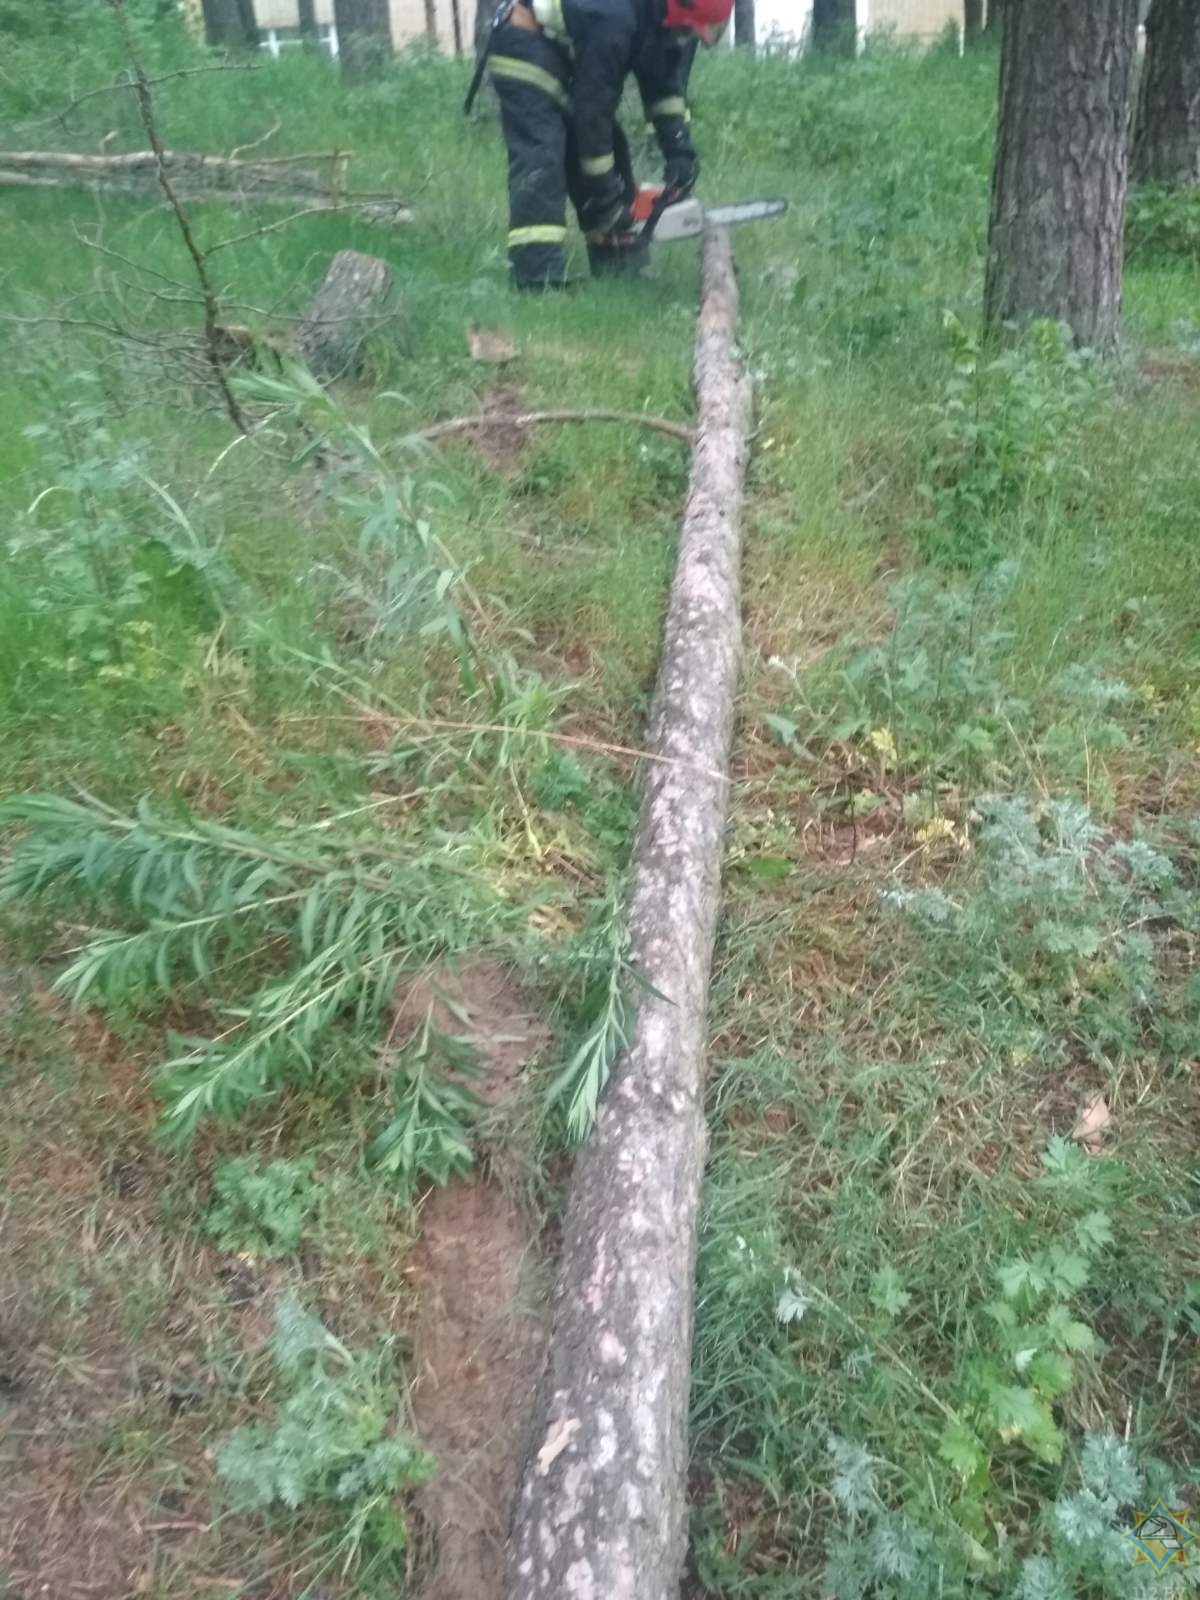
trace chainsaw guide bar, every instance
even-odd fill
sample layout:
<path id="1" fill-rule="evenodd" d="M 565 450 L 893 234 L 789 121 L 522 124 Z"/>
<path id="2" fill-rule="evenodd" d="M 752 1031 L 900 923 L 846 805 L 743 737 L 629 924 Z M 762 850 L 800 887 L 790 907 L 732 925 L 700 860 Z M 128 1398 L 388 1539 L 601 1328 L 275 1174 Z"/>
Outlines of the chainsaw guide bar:
<path id="1" fill-rule="evenodd" d="M 695 198 L 688 198 L 666 206 L 658 217 L 653 233 L 654 242 L 667 243 L 700 236 L 706 221 L 721 226 L 734 226 L 771 219 L 783 215 L 789 203 L 783 199 L 764 199 L 707 207 Z"/>

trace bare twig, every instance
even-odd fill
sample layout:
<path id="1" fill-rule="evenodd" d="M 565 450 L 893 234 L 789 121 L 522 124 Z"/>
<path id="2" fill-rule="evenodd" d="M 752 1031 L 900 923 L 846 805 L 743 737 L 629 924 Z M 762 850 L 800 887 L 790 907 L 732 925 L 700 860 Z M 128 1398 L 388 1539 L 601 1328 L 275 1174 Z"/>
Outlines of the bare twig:
<path id="1" fill-rule="evenodd" d="M 571 424 L 601 422 L 643 427 L 675 439 L 690 446 L 693 442 L 693 432 L 686 425 L 656 416 L 604 409 L 585 409 L 581 410 L 553 410 L 525 413 L 493 412 L 455 418 L 431 425 L 406 437 L 433 442 L 449 436 L 500 427 L 520 428 L 547 423 Z"/>
<path id="2" fill-rule="evenodd" d="M 178 69 L 170 72 L 147 78 L 147 85 L 154 87 L 171 80 L 223 72 L 256 72 L 262 70 L 257 63 L 236 63 L 224 62 L 195 67 Z M 70 114 L 80 105 L 101 95 L 126 90 L 137 90 L 136 80 L 125 80 L 94 88 L 74 97 L 59 111 L 29 126 L 41 126 L 51 122 L 65 123 Z"/>
<path id="3" fill-rule="evenodd" d="M 725 784 L 730 780 L 719 771 L 688 760 L 626 745 L 561 732 L 504 724 L 423 717 L 379 710 L 344 693 L 344 697 L 359 708 L 359 714 L 351 721 L 389 724 L 398 729 L 429 729 L 428 737 L 444 734 L 521 736 L 602 754 L 627 758 L 639 763 L 684 767 Z M 312 719 L 292 716 L 285 720 L 292 721 Z M 326 714 L 321 720 L 339 720 Z"/>
<path id="4" fill-rule="evenodd" d="M 292 213 L 275 221 L 216 242 L 206 248 L 205 255 L 210 256 L 221 250 L 273 232 L 305 217 L 318 214 L 328 214 L 357 209 L 353 202 L 343 203 L 325 202 Z"/>
<path id="5" fill-rule="evenodd" d="M 259 148 L 271 139 L 279 132 L 282 125 L 281 120 L 277 117 L 269 129 L 257 139 L 246 144 L 234 147 L 230 153 L 230 160 L 237 160 L 245 152 Z"/>
<path id="6" fill-rule="evenodd" d="M 27 317 L 5 312 L 0 318 L 2 322 L 13 325 L 34 327 L 49 326 L 85 329 L 150 347 L 163 350 L 172 348 L 172 337 L 165 335 L 149 335 L 139 334 L 130 329 L 88 318 L 67 317 L 47 314 Z M 189 340 L 183 336 L 176 335 L 176 349 L 185 350 L 194 339 Z"/>
<path id="7" fill-rule="evenodd" d="M 164 148 L 158 133 L 149 83 L 134 46 L 123 0 L 108 0 L 116 18 L 128 61 L 136 83 L 136 97 L 143 126 L 155 155 L 158 180 L 168 204 L 174 215 L 186 249 L 191 258 L 204 303 L 204 338 L 209 364 L 230 420 L 241 434 L 249 431 L 248 423 L 229 383 L 222 357 L 219 332 L 220 313 L 218 301 L 210 279 L 204 255 L 196 243 L 187 214 L 175 192 L 168 174 Z"/>

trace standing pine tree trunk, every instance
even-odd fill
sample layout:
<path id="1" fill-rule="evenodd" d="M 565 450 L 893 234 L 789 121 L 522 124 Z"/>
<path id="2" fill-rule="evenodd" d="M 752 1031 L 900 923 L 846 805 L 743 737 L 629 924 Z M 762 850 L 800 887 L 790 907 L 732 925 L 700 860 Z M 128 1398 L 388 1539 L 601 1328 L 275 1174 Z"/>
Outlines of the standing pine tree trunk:
<path id="1" fill-rule="evenodd" d="M 1159 183 L 1177 187 L 1200 185 L 1200 0 L 1154 0 L 1146 20 L 1146 50 L 1138 97 L 1131 157 L 1131 180 L 1140 183 Z"/>
<path id="2" fill-rule="evenodd" d="M 315 41 L 318 35 L 318 31 L 315 10 L 315 0 L 297 0 L 297 13 L 298 29 L 302 39 L 306 42 Z"/>
<path id="3" fill-rule="evenodd" d="M 436 0 L 424 0 L 424 16 L 426 37 L 430 44 L 436 47 L 438 43 L 437 9 Z"/>
<path id="4" fill-rule="evenodd" d="M 456 57 L 461 57 L 463 53 L 463 32 L 460 0 L 451 0 L 451 15 L 454 52 Z"/>
<path id="5" fill-rule="evenodd" d="M 857 9 L 856 0 L 813 0 L 811 30 L 814 47 L 854 55 L 857 44 Z"/>
<path id="6" fill-rule="evenodd" d="M 252 0 L 201 0 L 206 43 L 211 46 L 229 48 L 258 48 L 260 38 Z"/>
<path id="7" fill-rule="evenodd" d="M 737 47 L 754 50 L 756 45 L 756 31 L 755 0 L 735 0 L 734 9 L 734 42 Z"/>
<path id="8" fill-rule="evenodd" d="M 998 38 L 1003 30 L 1004 0 L 986 0 L 986 11 L 985 32 L 994 38 Z"/>
<path id="9" fill-rule="evenodd" d="M 334 0 L 334 21 L 337 34 L 339 59 L 344 79 L 350 82 L 358 81 L 379 71 L 391 54 L 392 46 L 388 0 Z"/>
<path id="10" fill-rule="evenodd" d="M 1138 0 L 1006 0 L 1000 79 L 998 143 L 993 177 L 985 298 L 986 317 L 992 327 L 1044 317 L 1067 322 L 1082 345 L 1110 349 L 1118 337 L 1121 304 L 1129 106 L 1136 45 Z"/>
<path id="11" fill-rule="evenodd" d="M 964 15 L 963 19 L 964 45 L 968 49 L 976 46 L 982 38 L 984 29 L 984 0 L 964 0 Z"/>

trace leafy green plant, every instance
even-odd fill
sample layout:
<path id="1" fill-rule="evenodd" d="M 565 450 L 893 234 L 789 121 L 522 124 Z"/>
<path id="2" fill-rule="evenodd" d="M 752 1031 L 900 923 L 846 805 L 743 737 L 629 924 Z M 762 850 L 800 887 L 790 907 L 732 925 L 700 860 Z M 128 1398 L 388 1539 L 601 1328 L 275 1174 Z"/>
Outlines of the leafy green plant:
<path id="1" fill-rule="evenodd" d="M 995 1272 L 1000 1296 L 982 1307 L 979 1348 L 962 1362 L 951 1390 L 956 1417 L 943 1430 L 939 1454 L 962 1479 L 965 1495 L 978 1497 L 980 1509 L 990 1489 L 991 1462 L 1017 1443 L 1048 1463 L 1061 1460 L 1064 1442 L 1053 1408 L 1077 1381 L 1079 1362 L 1098 1351 L 1100 1342 L 1090 1326 L 1073 1312 L 1073 1304 L 1089 1287 L 1097 1257 L 1114 1241 L 1108 1210 L 1082 1208 L 1093 1195 L 1112 1200 L 1121 1172 L 1111 1164 L 1096 1169 L 1079 1146 L 1058 1137 L 1045 1150 L 1040 1185 L 1052 1212 L 1038 1230 L 1036 1247 L 1002 1262 Z"/>
<path id="2" fill-rule="evenodd" d="M 1014 565 L 1003 562 L 970 587 L 944 589 L 918 580 L 899 587 L 892 594 L 897 619 L 887 643 L 859 652 L 848 661 L 843 677 L 846 714 L 833 731 L 834 738 L 868 740 L 875 729 L 883 726 L 891 735 L 895 764 L 901 771 L 963 779 L 997 770 L 1009 728 L 1024 721 L 1027 711 L 1006 682 L 1003 667 L 1011 636 L 1002 615 L 1003 601 L 1016 576 Z"/>
<path id="3" fill-rule="evenodd" d="M 973 567 L 994 561 L 1002 552 L 996 541 L 1002 517 L 1012 510 L 1026 512 L 1054 497 L 1080 496 L 1090 485 L 1090 468 L 1077 446 L 1102 382 L 1096 363 L 1056 323 L 1035 323 L 1020 341 L 996 355 L 951 311 L 943 318 L 954 368 L 932 410 L 934 424 L 927 480 L 920 489 L 935 518 L 929 544 L 957 564 Z"/>
<path id="4" fill-rule="evenodd" d="M 423 1177 L 443 1186 L 453 1176 L 468 1172 L 474 1161 L 469 1131 L 485 1104 L 461 1079 L 479 1070 L 475 1048 L 438 1030 L 427 1015 L 417 1036 L 399 1052 L 392 1078 L 394 1117 L 367 1148 L 368 1162 L 409 1185 Z"/>
<path id="5" fill-rule="evenodd" d="M 250 373 L 236 379 L 236 390 L 245 400 L 272 405 L 276 420 L 289 424 L 305 441 L 294 459 L 298 467 L 319 459 L 326 463 L 328 488 L 334 504 L 360 528 L 355 565 L 341 568 L 321 563 L 314 571 L 331 581 L 335 598 L 368 653 L 398 637 L 428 639 L 444 636 L 455 650 L 465 686 L 474 688 L 474 646 L 461 602 L 466 595 L 464 574 L 450 557 L 429 518 L 427 507 L 429 488 L 412 475 L 395 472 L 363 424 L 353 421 L 329 392 L 299 363 L 285 360 L 281 374 Z"/>
<path id="6" fill-rule="evenodd" d="M 864 1600 L 885 1595 L 891 1600 L 923 1600 L 930 1592 L 931 1574 L 936 1574 L 940 1593 L 956 1596 L 982 1592 L 1009 1600 L 1072 1600 L 1081 1593 L 1120 1600 L 1130 1594 L 1132 1551 L 1123 1535 L 1132 1527 L 1134 1510 L 1164 1497 L 1169 1504 L 1182 1504 L 1178 1476 L 1154 1457 L 1139 1458 L 1131 1446 L 1111 1433 L 1090 1432 L 1083 1437 L 1074 1476 L 1079 1488 L 1064 1487 L 1057 1497 L 1047 1501 L 1039 1521 L 1048 1552 L 1029 1555 L 1019 1562 L 992 1559 L 979 1544 L 956 1537 L 950 1527 L 930 1528 L 887 1504 L 880 1469 L 885 1465 L 859 1444 L 833 1435 L 828 1441 L 831 1495 L 847 1525 L 830 1545 L 825 1575 L 826 1592 L 838 1600 Z M 1186 1568 L 1178 1574 L 1187 1583 Z"/>
<path id="7" fill-rule="evenodd" d="M 555 729 L 562 704 L 575 686 L 569 683 L 551 684 L 538 671 L 522 668 L 509 655 L 501 655 L 477 664 L 480 678 L 466 698 L 463 717 L 444 721 L 433 719 L 423 728 L 419 717 L 412 718 L 414 733 L 402 729 L 391 746 L 373 760 L 375 771 L 419 772 L 425 784 L 459 780 L 466 769 L 486 776 L 510 772 L 519 777 L 546 759 L 553 747 L 547 735 Z"/>
<path id="8" fill-rule="evenodd" d="M 429 1478 L 434 1464 L 397 1424 L 404 1405 L 390 1347 L 353 1351 L 334 1336 L 319 1319 L 288 1297 L 278 1302 L 272 1349 L 275 1401 L 274 1418 L 237 1429 L 222 1443 L 217 1458 L 217 1473 L 233 1508 L 239 1511 L 325 1509 L 337 1522 L 329 1541 L 345 1572 L 366 1556 L 398 1556 L 407 1545 L 408 1529 L 396 1497 Z"/>
<path id="9" fill-rule="evenodd" d="M 1200 913 L 1195 893 L 1180 884 L 1170 857 L 1144 840 L 1114 840 L 1077 801 L 1057 801 L 1035 807 L 1022 800 L 991 797 L 977 802 L 979 857 L 984 878 L 975 892 L 957 900 L 939 887 L 886 890 L 885 902 L 915 920 L 939 958 L 974 999 L 990 1005 L 992 1035 L 1024 1050 L 1060 1050 L 1073 1039 L 1098 1059 L 1121 1058 L 1147 1042 L 1179 1059 L 1194 1051 L 1200 1035 L 1198 999 L 1170 957 L 1169 936 L 1174 929 L 1195 929 Z"/>
<path id="10" fill-rule="evenodd" d="M 157 676 L 146 645 L 166 605 L 197 624 L 211 625 L 220 620 L 234 583 L 220 556 L 175 497 L 148 474 L 145 447 L 114 433 L 112 407 L 97 374 L 83 369 L 72 375 L 73 398 L 22 433 L 36 449 L 38 475 L 53 475 L 15 522 L 7 542 L 8 576 L 32 616 L 47 619 L 61 630 L 63 654 L 45 666 L 110 682 L 133 676 Z"/>
<path id="11" fill-rule="evenodd" d="M 574 1143 L 583 1143 L 593 1126 L 601 1095 L 619 1051 L 628 1044 L 628 1031 L 631 1020 L 630 991 L 637 979 L 627 962 L 628 934 L 618 899 L 614 896 L 599 908 L 592 926 L 577 940 L 570 959 L 572 967 L 581 974 L 582 992 L 579 1014 L 582 1037 L 571 1056 L 552 1081 L 547 1095 L 550 1106 L 565 1101 L 568 1135 Z"/>
<path id="12" fill-rule="evenodd" d="M 520 913 L 497 897 L 445 847 L 398 852 L 395 837 L 348 824 L 339 836 L 322 824 L 258 835 L 194 816 L 177 800 L 166 817 L 144 803 L 130 816 L 90 798 L 78 802 L 32 794 L 0 806 L 0 821 L 28 828 L 0 875 L 0 905 L 24 902 L 54 887 L 92 906 L 115 910 L 135 924 L 132 929 L 95 932 L 56 983 L 74 1001 L 100 1001 L 112 1007 L 143 1005 L 188 983 L 221 995 L 226 987 L 224 963 L 258 950 L 270 959 L 242 1003 L 224 1005 L 229 1024 L 212 1038 L 174 1037 L 176 1052 L 162 1067 L 159 1082 L 166 1136 L 185 1141 L 205 1116 L 236 1117 L 287 1083 L 317 1072 L 317 1051 L 340 1021 L 373 1027 L 388 1009 L 400 973 L 478 941 Z"/>
<path id="13" fill-rule="evenodd" d="M 1179 257 L 1193 262 L 1200 261 L 1200 194 L 1193 188 L 1175 188 L 1152 185 L 1131 189 L 1127 211 L 1126 238 L 1128 258 L 1140 263 L 1151 257 Z"/>
<path id="14" fill-rule="evenodd" d="M 264 1166 L 253 1158 L 224 1158 L 213 1164 L 213 1199 L 204 1220 L 204 1227 L 223 1251 L 267 1259 L 294 1253 L 301 1243 L 306 1226 L 320 1202 L 321 1188 L 314 1177 L 311 1159 L 275 1159 Z"/>
<path id="15" fill-rule="evenodd" d="M 1031 682 L 1021 676 L 1022 643 L 1014 625 L 1026 583 L 1016 561 L 1000 561 L 969 582 L 945 583 L 918 576 L 894 585 L 887 596 L 893 615 L 886 637 L 863 647 L 860 636 L 848 635 L 815 672 L 792 676 L 793 693 L 763 719 L 770 733 L 825 784 L 824 766 L 836 769 L 839 785 L 850 776 L 867 786 L 848 795 L 843 787 L 832 799 L 856 812 L 877 805 L 879 788 L 902 787 L 905 821 L 917 824 L 937 819 L 946 789 L 955 809 L 962 794 L 1005 783 L 1029 763 L 1031 752 L 1066 777 L 1075 775 L 1097 787 L 1103 770 L 1096 756 L 1127 750 L 1144 730 L 1153 702 L 1112 671 L 1110 657 L 1099 649 Z M 1144 608 L 1132 600 L 1122 610 L 1133 630 Z M 822 745 L 841 746 L 832 762 L 823 756 Z"/>

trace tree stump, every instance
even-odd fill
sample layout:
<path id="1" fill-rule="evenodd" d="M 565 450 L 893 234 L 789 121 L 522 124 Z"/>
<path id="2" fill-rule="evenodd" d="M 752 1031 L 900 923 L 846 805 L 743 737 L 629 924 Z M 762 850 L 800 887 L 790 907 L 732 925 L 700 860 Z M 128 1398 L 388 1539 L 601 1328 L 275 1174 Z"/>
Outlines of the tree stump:
<path id="1" fill-rule="evenodd" d="M 365 341 L 389 312 L 393 286 L 392 268 L 383 260 L 350 250 L 336 253 L 301 326 L 300 347 L 306 365 L 322 382 L 357 376 L 362 372 Z"/>

